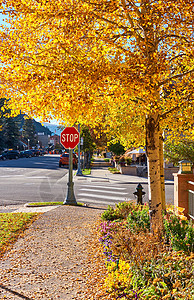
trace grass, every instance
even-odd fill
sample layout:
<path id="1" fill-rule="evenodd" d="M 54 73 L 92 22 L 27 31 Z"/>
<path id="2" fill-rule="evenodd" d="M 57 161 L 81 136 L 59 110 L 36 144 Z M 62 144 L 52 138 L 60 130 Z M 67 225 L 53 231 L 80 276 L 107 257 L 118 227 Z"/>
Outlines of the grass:
<path id="1" fill-rule="evenodd" d="M 90 168 L 88 169 L 82 169 L 82 174 L 85 175 L 90 175 L 91 173 L 91 169 Z"/>
<path id="2" fill-rule="evenodd" d="M 91 173 L 91 169 L 89 168 L 87 169 L 83 169 L 81 170 L 83 175 L 86 176 L 86 175 L 90 175 Z M 74 174 L 75 177 L 77 173 L 77 170 Z"/>
<path id="3" fill-rule="evenodd" d="M 34 203 L 28 203 L 27 206 L 48 206 L 59 205 L 63 205 L 63 202 L 36 202 Z"/>
<path id="4" fill-rule="evenodd" d="M 121 173 L 117 168 L 109 167 L 108 168 L 108 169 L 111 173 L 116 174 L 121 174 Z"/>
<path id="5" fill-rule="evenodd" d="M 18 237 L 19 235 L 23 233 L 25 229 L 29 227 L 29 225 L 37 219 L 40 214 L 41 213 L 0 213 L 0 257 L 10 248 L 13 243 Z"/>
<path id="6" fill-rule="evenodd" d="M 36 202 L 34 203 L 28 203 L 27 207 L 28 206 L 29 208 L 29 206 L 33 207 L 40 206 L 54 206 L 63 205 L 63 202 Z M 78 206 L 82 206 L 85 204 L 78 202 L 77 203 Z"/>

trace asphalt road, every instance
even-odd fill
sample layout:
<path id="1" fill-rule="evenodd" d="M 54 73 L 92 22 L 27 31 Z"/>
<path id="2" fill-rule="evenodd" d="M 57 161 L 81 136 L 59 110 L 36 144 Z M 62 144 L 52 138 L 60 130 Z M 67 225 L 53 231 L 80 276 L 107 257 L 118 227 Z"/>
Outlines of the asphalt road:
<path id="1" fill-rule="evenodd" d="M 46 155 L 44 156 L 28 158 L 21 158 L 17 160 L 13 159 L 13 160 L 0 161 L 0 205 L 16 205 L 25 203 L 29 202 L 46 201 L 62 201 L 64 198 L 64 193 L 66 189 L 66 184 L 64 176 L 68 173 L 68 169 L 64 168 L 58 168 L 59 156 L 55 155 Z"/>
<path id="2" fill-rule="evenodd" d="M 4 206 L 25 204 L 31 202 L 64 201 L 67 193 L 68 168 L 58 168 L 59 155 L 44 155 L 46 156 L 27 158 L 21 158 L 17 160 L 12 160 L 0 161 L 0 207 Z M 82 202 L 92 205 L 93 204 L 105 205 L 114 204 L 127 199 L 136 199 L 132 193 L 136 191 L 137 183 L 117 182 L 119 183 L 107 182 L 106 180 L 98 181 L 93 180 L 88 181 L 83 178 L 77 178 L 74 185 L 76 200 Z M 168 203 L 173 203 L 173 185 L 166 185 L 166 199 Z M 142 185 L 146 194 L 143 201 L 147 201 L 148 191 L 148 185 L 143 183 Z"/>

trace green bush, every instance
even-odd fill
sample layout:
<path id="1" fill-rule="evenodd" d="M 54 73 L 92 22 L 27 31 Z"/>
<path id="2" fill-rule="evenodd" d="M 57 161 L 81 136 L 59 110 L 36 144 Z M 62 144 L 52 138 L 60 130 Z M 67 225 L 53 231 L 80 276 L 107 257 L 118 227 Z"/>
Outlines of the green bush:
<path id="1" fill-rule="evenodd" d="M 108 168 L 108 169 L 111 173 L 116 174 L 121 174 L 119 170 L 117 168 L 109 167 Z"/>
<path id="2" fill-rule="evenodd" d="M 100 239 L 103 244 L 104 255 L 108 253 L 107 262 L 108 275 L 105 281 L 105 285 L 108 293 L 115 299 L 163 300 L 170 299 L 178 300 L 183 299 L 194 299 L 193 280 L 193 259 L 194 257 L 193 250 L 194 230 L 192 225 L 189 221 L 182 219 L 180 215 L 176 216 L 174 211 L 166 213 L 163 217 L 164 219 L 164 239 L 161 241 L 156 235 L 152 235 L 149 231 L 150 226 L 149 215 L 149 209 L 147 205 L 142 206 L 129 202 L 123 202 L 116 205 L 115 209 L 110 207 L 104 214 L 107 220 L 117 220 L 117 222 L 105 222 L 100 225 L 103 227 L 103 238 Z M 170 244 L 164 243 L 165 238 L 168 239 Z M 110 225 L 113 229 L 110 236 Z M 128 215 L 126 223 L 125 215 Z"/>
<path id="3" fill-rule="evenodd" d="M 132 163 L 132 159 L 130 158 L 126 158 L 125 160 L 127 165 L 130 165 Z"/>
<path id="4" fill-rule="evenodd" d="M 113 207 L 109 206 L 108 206 L 107 210 L 103 213 L 102 212 L 101 218 L 106 221 L 110 221 L 117 220 L 126 219 L 129 214 L 129 212 L 133 210 L 135 206 L 136 205 L 132 202 L 124 202 L 116 204 L 115 209 Z"/>
<path id="5" fill-rule="evenodd" d="M 149 209 L 148 205 L 137 205 L 133 202 L 124 202 L 116 204 L 115 208 L 108 206 L 108 208 L 102 215 L 102 219 L 108 221 L 127 219 L 127 227 L 134 233 L 144 232 L 148 232 L 150 230 L 150 226 Z M 173 250 L 179 251 L 190 252 L 194 251 L 194 228 L 191 223 L 187 220 L 182 220 L 180 217 L 175 215 L 174 212 L 170 212 L 163 215 L 164 227 L 164 240 L 171 246 Z"/>
<path id="6" fill-rule="evenodd" d="M 135 209 L 130 212 L 127 218 L 128 225 L 131 230 L 136 232 L 140 232 L 142 230 L 145 232 L 149 230 L 150 228 L 149 210 L 148 206 L 147 205 L 141 206 L 141 205 L 137 207 L 140 209 Z"/>
<path id="7" fill-rule="evenodd" d="M 111 221 L 121 219 L 123 219 L 122 215 L 112 207 L 109 204 L 108 207 L 106 211 L 102 213 L 101 217 L 103 221 L 104 220 L 107 221 Z"/>
<path id="8" fill-rule="evenodd" d="M 177 216 L 173 214 L 166 214 L 164 217 L 164 223 L 165 233 L 167 240 L 169 240 L 171 245 L 173 249 L 178 251 L 181 250 L 188 252 L 194 251 L 194 228 L 193 228 L 192 224 L 190 224 L 188 220 L 182 220 Z"/>
<path id="9" fill-rule="evenodd" d="M 105 158 L 104 161 L 106 162 L 110 162 L 110 159 L 109 158 Z"/>

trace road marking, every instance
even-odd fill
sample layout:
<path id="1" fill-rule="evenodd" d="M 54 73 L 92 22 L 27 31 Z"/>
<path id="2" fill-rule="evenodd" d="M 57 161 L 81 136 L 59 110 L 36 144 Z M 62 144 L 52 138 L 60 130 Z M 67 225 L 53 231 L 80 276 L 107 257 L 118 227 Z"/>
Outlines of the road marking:
<path id="1" fill-rule="evenodd" d="M 103 201 L 93 200 L 84 198 L 80 198 L 79 201 L 82 202 L 94 203 L 108 205 L 115 205 L 116 203 L 115 202 Z"/>
<path id="2" fill-rule="evenodd" d="M 125 190 L 126 188 L 117 187 L 107 186 L 92 185 L 87 185 L 85 184 L 81 187 L 87 187 L 94 188 L 92 187 L 96 188 L 100 188 L 109 189 L 114 190 L 112 189 L 121 190 Z"/>
<path id="3" fill-rule="evenodd" d="M 82 188 L 79 190 L 84 191 L 99 192 L 104 193 L 108 193 L 122 195 L 126 195 L 129 193 L 118 191 L 112 191 L 102 190 L 92 189 Z"/>
<path id="4" fill-rule="evenodd" d="M 4 178 L 17 177 L 21 177 L 25 175 L 16 175 L 18 174 L 14 175 L 10 174 L 11 175 L 1 175 L 0 178 Z"/>
<path id="5" fill-rule="evenodd" d="M 46 179 L 49 177 L 45 176 L 30 176 L 32 177 L 28 176 L 30 177 L 26 176 L 26 178 L 31 179 Z"/>
<path id="6" fill-rule="evenodd" d="M 89 197 L 96 198 L 107 199 L 119 201 L 126 201 L 127 199 L 127 197 L 123 198 L 125 197 L 116 197 L 112 196 L 100 195 L 85 193 L 79 193 L 78 196 L 83 196 L 87 197 L 91 198 Z"/>

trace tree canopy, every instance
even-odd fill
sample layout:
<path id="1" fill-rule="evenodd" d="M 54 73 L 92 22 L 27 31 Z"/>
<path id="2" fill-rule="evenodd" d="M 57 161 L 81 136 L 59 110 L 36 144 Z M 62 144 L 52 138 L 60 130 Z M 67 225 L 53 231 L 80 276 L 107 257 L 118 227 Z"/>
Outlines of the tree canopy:
<path id="1" fill-rule="evenodd" d="M 18 113 L 20 109 L 29 115 L 35 115 L 46 119 L 52 116 L 66 120 L 72 124 L 78 121 L 89 123 L 93 125 L 100 122 L 107 123 L 112 129 L 131 117 L 133 121 L 138 123 L 141 132 L 146 120 L 141 117 L 156 111 L 162 120 L 165 119 L 165 126 L 172 126 L 172 120 L 176 112 L 176 118 L 180 125 L 186 118 L 190 118 L 193 111 L 193 44 L 193 1 L 163 0 L 159 1 L 143 0 L 128 1 L 124 0 L 99 1 L 45 1 L 33 0 L 29 1 L 5 0 L 0 12 L 7 14 L 9 27 L 2 25 L 1 38 L 1 76 L 2 90 L 11 97 L 10 106 Z M 121 129 L 130 131 L 129 121 Z"/>
<path id="2" fill-rule="evenodd" d="M 194 142 L 192 141 L 186 140 L 183 138 L 182 137 L 182 142 L 171 142 L 169 141 L 165 143 L 164 151 L 164 155 L 167 161 L 173 163 L 173 164 L 178 166 L 179 161 L 183 160 L 187 160 L 191 162 L 194 162 Z"/>
<path id="3" fill-rule="evenodd" d="M 36 132 L 35 128 L 34 121 L 33 119 L 25 119 L 24 122 L 22 129 L 22 136 L 26 144 L 29 144 L 30 147 L 32 147 L 36 146 L 37 142 Z"/>
<path id="4" fill-rule="evenodd" d="M 194 111 L 193 98 L 194 69 L 193 10 L 193 0 L 187 0 L 97 0 L 93 1 L 87 0 L 54 0 L 50 1 L 42 0 L 4 0 L 0 11 L 7 15 L 9 26 L 2 25 L 0 55 L 1 93 L 7 94 L 11 99 L 8 104 L 16 114 L 21 110 L 31 116 L 37 116 L 45 120 L 54 117 L 72 125 L 77 122 L 91 126 L 102 125 L 106 131 L 128 142 L 145 143 L 149 164 L 150 197 L 152 201 L 150 210 L 153 218 L 161 218 L 160 173 L 160 164 L 159 143 L 162 130 L 167 129 L 176 136 L 176 132 L 183 130 L 189 134 L 192 128 Z"/>
<path id="5" fill-rule="evenodd" d="M 9 112 L 7 111 L 2 112 L 0 109 L 0 150 L 9 149 L 19 149 L 19 142 L 20 138 L 19 125 L 16 119 L 7 116 Z M 1 98 L 0 101 L 0 108 L 2 108 L 6 100 L 5 98 Z"/>

